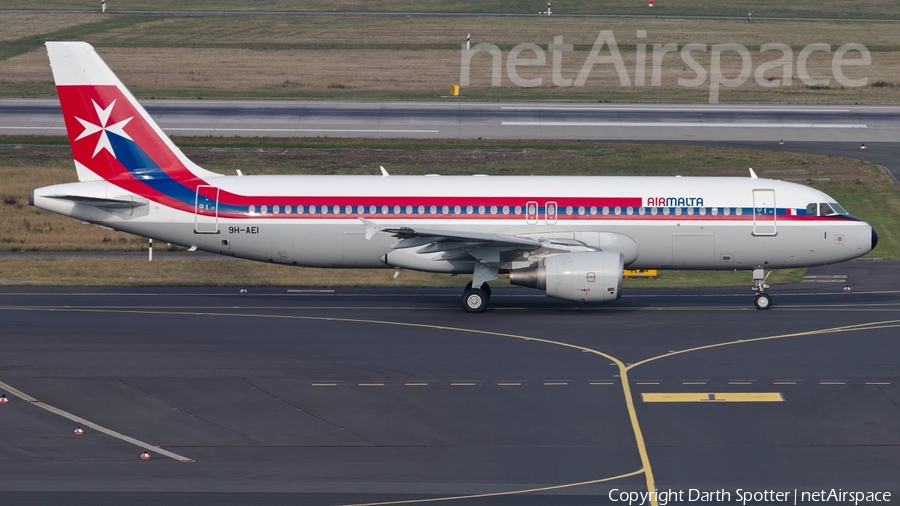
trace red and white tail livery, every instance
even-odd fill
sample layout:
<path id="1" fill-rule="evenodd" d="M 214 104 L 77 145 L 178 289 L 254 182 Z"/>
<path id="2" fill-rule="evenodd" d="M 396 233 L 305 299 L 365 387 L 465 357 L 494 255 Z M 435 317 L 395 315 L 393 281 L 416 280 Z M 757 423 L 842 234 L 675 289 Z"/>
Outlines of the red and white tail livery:
<path id="1" fill-rule="evenodd" d="M 772 302 L 765 285 L 766 270 L 841 262 L 864 255 L 877 245 L 877 235 L 868 224 L 850 215 L 828 195 L 803 185 L 751 176 L 746 178 L 669 177 L 371 176 L 223 176 L 196 166 L 178 149 L 88 43 L 81 42 L 47 42 L 47 47 L 79 181 L 33 190 L 30 201 L 35 206 L 103 226 L 220 254 L 268 262 L 317 267 L 400 268 L 474 276 L 461 301 L 466 312 L 481 312 L 488 306 L 490 281 L 507 274 L 512 283 L 541 289 L 551 296 L 574 301 L 606 301 L 620 298 L 623 269 L 742 269 L 752 271 L 756 306 L 766 310 Z"/>

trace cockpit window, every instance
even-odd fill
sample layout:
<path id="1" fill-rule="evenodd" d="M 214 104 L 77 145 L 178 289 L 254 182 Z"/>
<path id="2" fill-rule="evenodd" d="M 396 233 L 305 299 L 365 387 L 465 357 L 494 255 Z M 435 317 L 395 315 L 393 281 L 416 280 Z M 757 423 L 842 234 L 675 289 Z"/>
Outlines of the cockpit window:
<path id="1" fill-rule="evenodd" d="M 838 203 L 809 203 L 806 208 L 806 214 L 809 216 L 828 216 L 840 214 L 848 214 Z"/>

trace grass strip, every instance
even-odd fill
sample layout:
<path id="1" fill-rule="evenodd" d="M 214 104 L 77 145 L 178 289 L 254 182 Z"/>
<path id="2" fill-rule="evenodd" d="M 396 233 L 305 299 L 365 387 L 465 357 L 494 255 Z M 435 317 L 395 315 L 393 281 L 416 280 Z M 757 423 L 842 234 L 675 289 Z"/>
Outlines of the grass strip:
<path id="1" fill-rule="evenodd" d="M 0 44 L 0 62 L 24 54 L 43 46 L 46 41 L 54 41 L 83 40 L 86 36 L 104 32 L 115 29 L 129 28 L 142 23 L 158 20 L 159 18 L 148 16 L 111 16 L 103 21 L 91 22 L 63 28 L 53 32 L 34 34 Z"/>

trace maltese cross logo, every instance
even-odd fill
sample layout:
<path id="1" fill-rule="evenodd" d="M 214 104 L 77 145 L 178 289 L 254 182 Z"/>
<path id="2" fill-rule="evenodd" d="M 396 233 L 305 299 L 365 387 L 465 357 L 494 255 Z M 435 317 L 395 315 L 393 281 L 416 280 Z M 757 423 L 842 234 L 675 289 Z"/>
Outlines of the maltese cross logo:
<path id="1" fill-rule="evenodd" d="M 106 109 L 102 109 L 93 99 L 92 102 L 99 120 L 99 125 L 95 124 L 76 116 L 75 119 L 79 121 L 85 129 L 75 140 L 77 141 L 95 133 L 101 132 L 92 156 L 93 159 L 102 149 L 106 149 L 114 158 L 116 157 L 108 136 L 107 131 L 129 140 L 132 140 L 128 134 L 124 132 L 124 128 L 133 118 L 133 116 L 109 126 L 108 124 L 110 116 L 116 101 L 114 100 L 110 103 Z"/>

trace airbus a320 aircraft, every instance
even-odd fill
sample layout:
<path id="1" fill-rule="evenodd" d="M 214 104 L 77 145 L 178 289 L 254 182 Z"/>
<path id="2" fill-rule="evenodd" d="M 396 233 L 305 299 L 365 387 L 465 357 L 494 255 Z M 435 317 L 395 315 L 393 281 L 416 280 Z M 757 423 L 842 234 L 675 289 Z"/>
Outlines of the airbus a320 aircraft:
<path id="1" fill-rule="evenodd" d="M 431 272 L 474 275 L 462 298 L 462 308 L 471 313 L 485 310 L 491 294 L 488 282 L 506 273 L 513 284 L 545 290 L 548 296 L 574 301 L 612 301 L 620 297 L 624 269 L 750 269 L 757 309 L 768 309 L 772 303 L 764 280 L 771 269 L 819 265 L 854 259 L 874 249 L 878 239 L 873 227 L 849 214 L 829 196 L 815 189 L 787 182 L 752 177 L 567 177 L 387 176 L 243 176 L 225 176 L 199 168 L 177 148 L 91 47 L 84 42 L 50 42 L 46 43 L 79 181 L 32 190 L 30 204 L 87 222 L 196 249 L 260 261 L 315 267 L 400 268 Z"/>

